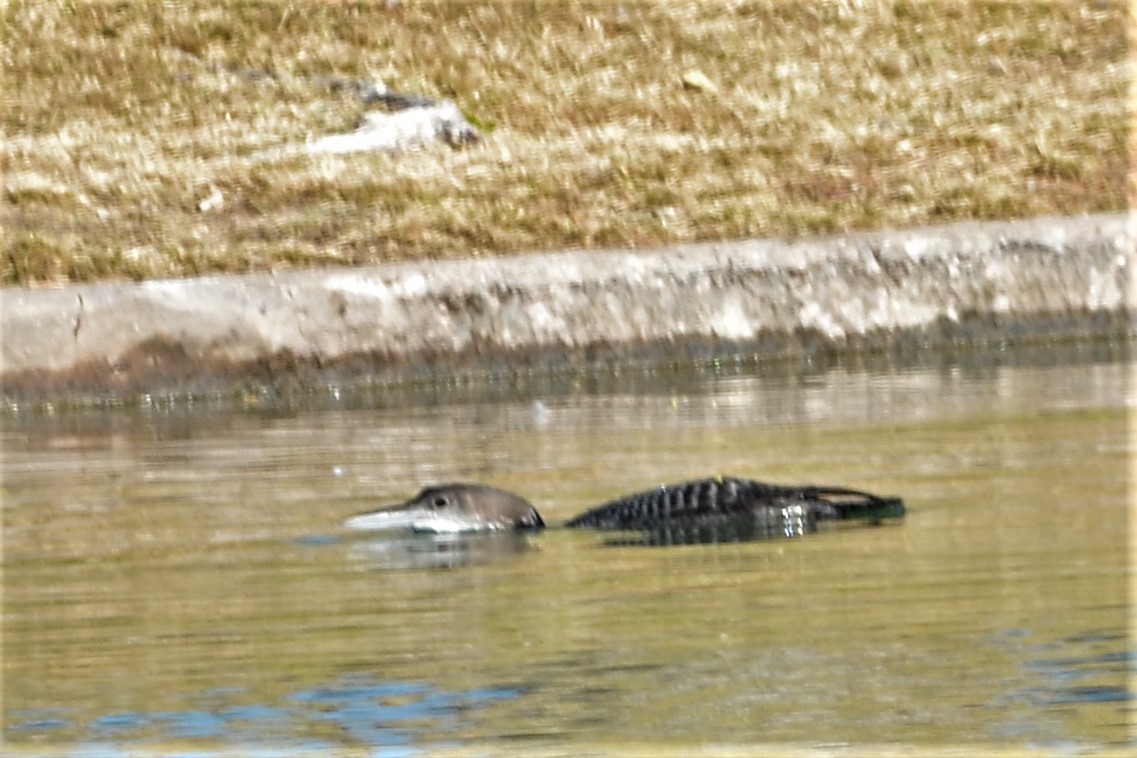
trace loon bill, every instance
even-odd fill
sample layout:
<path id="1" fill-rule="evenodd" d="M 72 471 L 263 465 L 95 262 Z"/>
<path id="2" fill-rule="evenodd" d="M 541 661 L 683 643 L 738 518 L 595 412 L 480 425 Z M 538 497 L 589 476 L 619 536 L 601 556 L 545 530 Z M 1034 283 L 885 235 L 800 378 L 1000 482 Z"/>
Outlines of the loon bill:
<path id="1" fill-rule="evenodd" d="M 419 532 L 445 533 L 504 530 L 534 530 L 543 528 L 545 524 L 539 512 L 527 500 L 508 492 L 481 484 L 454 483 L 424 488 L 413 498 L 403 503 L 360 514 L 347 519 L 344 524 L 347 528 L 366 530 L 408 529 Z"/>
<path id="2" fill-rule="evenodd" d="M 907 513 L 903 501 L 896 497 L 880 497 L 854 489 L 819 486 L 780 486 L 740 478 L 712 478 L 663 486 L 614 500 L 582 513 L 566 523 L 569 528 L 652 531 L 746 523 L 753 531 L 753 536 L 782 534 L 792 536 L 814 530 L 819 521 L 859 520 L 876 523 L 888 518 L 901 518 Z"/>

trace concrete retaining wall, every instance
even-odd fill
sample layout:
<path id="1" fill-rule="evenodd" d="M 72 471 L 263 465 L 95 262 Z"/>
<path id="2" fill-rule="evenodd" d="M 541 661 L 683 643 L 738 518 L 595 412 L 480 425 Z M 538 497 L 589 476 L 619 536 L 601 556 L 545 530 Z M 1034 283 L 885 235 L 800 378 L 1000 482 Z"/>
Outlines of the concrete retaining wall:
<path id="1" fill-rule="evenodd" d="M 970 340 L 1133 335 L 1137 287 L 1133 230 L 1127 214 L 996 223 L 969 223 L 907 231 L 857 234 L 794 242 L 757 241 L 688 245 L 649 252 L 570 252 L 492 259 L 82 286 L 56 290 L 0 290 L 0 326 L 3 340 L 0 391 L 8 400 L 68 393 L 185 392 L 280 380 L 316 381 L 370 375 L 398 377 L 471 366 L 547 366 L 567 362 L 704 353 L 792 353 L 813 349 L 857 349 Z"/>

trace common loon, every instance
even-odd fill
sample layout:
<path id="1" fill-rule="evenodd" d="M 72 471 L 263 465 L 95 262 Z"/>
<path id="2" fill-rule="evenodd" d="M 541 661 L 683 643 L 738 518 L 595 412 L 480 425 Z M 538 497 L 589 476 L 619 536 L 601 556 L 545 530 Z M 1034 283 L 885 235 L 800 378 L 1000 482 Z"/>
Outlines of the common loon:
<path id="1" fill-rule="evenodd" d="M 814 531 L 819 522 L 857 519 L 873 523 L 904 516 L 907 508 L 899 497 L 881 497 L 848 488 L 809 486 L 778 486 L 740 478 L 708 478 L 660 487 L 610 501 L 571 518 L 565 527 L 662 533 L 662 541 L 713 541 L 716 537 L 747 538 L 782 535 L 793 536 Z M 542 529 L 546 524 L 537 510 L 527 500 L 508 492 L 481 484 L 458 483 L 427 487 L 409 501 L 351 517 L 344 524 L 353 529 L 407 529 L 430 532 L 449 532 Z"/>
<path id="2" fill-rule="evenodd" d="M 347 528 L 369 530 L 408 529 L 415 531 L 441 533 L 506 530 L 510 529 L 531 530 L 545 528 L 545 522 L 534 506 L 517 495 L 485 485 L 464 483 L 453 483 L 424 488 L 413 498 L 403 503 L 360 514 L 347 519 L 344 523 Z"/>

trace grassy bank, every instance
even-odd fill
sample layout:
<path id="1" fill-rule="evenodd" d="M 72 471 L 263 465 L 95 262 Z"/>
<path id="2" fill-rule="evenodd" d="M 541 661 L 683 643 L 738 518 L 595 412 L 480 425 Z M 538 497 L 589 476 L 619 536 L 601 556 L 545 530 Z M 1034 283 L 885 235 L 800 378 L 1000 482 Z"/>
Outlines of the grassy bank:
<path id="1" fill-rule="evenodd" d="M 1120 210 L 1126 207 L 1128 49 L 1125 3 L 888 3 L 664 2 L 646 3 L 404 2 L 389 9 L 386 3 L 8 3 L 3 13 L 3 247 L 0 282 L 12 285 L 491 255 L 561 247 L 632 247 L 693 240 L 806 234 L 989 218 Z M 457 151 L 442 144 L 404 155 L 372 154 L 257 160 L 258 151 L 356 127 L 364 108 L 357 98 L 317 83 L 318 76 L 383 80 L 395 90 L 454 99 L 487 134 L 483 143 Z M 271 71 L 277 78 L 256 80 L 230 73 L 226 66 Z M 713 86 L 684 87 L 683 74 L 694 68 Z"/>

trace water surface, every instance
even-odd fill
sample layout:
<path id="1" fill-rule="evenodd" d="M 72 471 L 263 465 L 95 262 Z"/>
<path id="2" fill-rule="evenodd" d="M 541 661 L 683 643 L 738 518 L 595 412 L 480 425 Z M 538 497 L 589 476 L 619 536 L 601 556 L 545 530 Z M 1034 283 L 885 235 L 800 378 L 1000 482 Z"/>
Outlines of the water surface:
<path id="1" fill-rule="evenodd" d="M 908 365 L 765 368 L 704 365 L 361 390 L 329 389 L 305 398 L 250 397 L 242 407 L 155 401 L 145 408 L 8 416 L 3 435 L 3 738 L 11 749 L 337 749 L 363 746 L 397 754 L 456 746 L 525 750 L 614 746 L 891 744 L 1074 748 L 1132 748 L 1127 543 L 1129 364 L 1120 346 L 954 355 Z M 602 534 L 552 529 L 533 537 L 440 544 L 346 534 L 338 525 L 349 514 L 406 498 L 426 483 L 478 480 L 526 494 L 553 525 L 609 497 L 668 482 L 716 474 L 854 487 L 905 498 L 911 511 L 903 524 L 833 530 L 793 540 L 654 548 L 610 545 Z"/>

